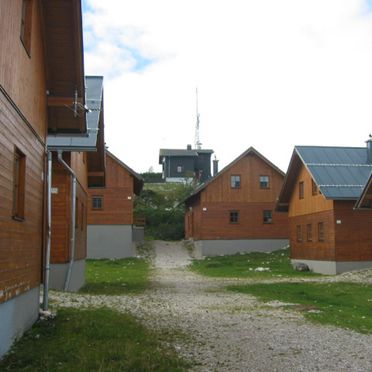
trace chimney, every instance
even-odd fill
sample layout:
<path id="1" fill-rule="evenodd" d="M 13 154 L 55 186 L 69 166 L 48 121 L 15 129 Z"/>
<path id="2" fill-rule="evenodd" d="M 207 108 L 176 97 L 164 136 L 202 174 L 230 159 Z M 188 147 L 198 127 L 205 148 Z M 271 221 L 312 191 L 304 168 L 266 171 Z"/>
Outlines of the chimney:
<path id="1" fill-rule="evenodd" d="M 370 133 L 369 137 L 371 137 L 366 141 L 367 147 L 367 162 L 368 164 L 372 164 L 372 136 Z"/>
<path id="2" fill-rule="evenodd" d="M 187 150 L 192 150 L 192 148 L 191 144 L 188 144 L 187 146 Z"/>
<path id="3" fill-rule="evenodd" d="M 215 177 L 218 173 L 218 164 L 219 160 L 217 160 L 216 156 L 213 161 L 213 177 Z"/>

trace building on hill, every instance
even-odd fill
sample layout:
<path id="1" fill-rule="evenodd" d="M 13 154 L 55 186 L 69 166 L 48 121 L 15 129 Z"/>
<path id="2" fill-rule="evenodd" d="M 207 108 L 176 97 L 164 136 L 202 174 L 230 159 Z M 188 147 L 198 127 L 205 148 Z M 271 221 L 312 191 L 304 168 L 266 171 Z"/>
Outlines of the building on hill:
<path id="1" fill-rule="evenodd" d="M 372 170 L 372 154 L 370 140 L 367 148 L 341 147 L 295 146 L 282 191 L 279 196 L 278 209 L 288 211 L 289 217 L 291 257 L 293 263 L 305 263 L 312 271 L 327 274 L 335 274 L 361 268 L 372 267 L 372 210 L 361 210 L 355 209 L 356 201 L 361 206 L 370 206 L 370 189 L 367 182 Z M 362 193 L 364 187 L 366 191 Z"/>
<path id="2" fill-rule="evenodd" d="M 288 228 L 287 213 L 275 212 L 276 201 L 283 183 L 284 173 L 255 149 L 251 147 L 215 176 L 196 190 L 185 202 L 186 209 L 185 222 L 185 235 L 187 239 L 192 239 L 203 255 L 233 254 L 238 252 L 251 251 L 270 251 L 284 247 L 288 244 Z"/>
<path id="3" fill-rule="evenodd" d="M 213 154 L 213 150 L 201 149 L 192 149 L 190 144 L 186 149 L 160 149 L 159 154 L 159 162 L 162 166 L 162 175 L 165 182 L 189 182 L 196 181 L 201 184 L 211 178 L 211 155 Z"/>
<path id="4" fill-rule="evenodd" d="M 88 204 L 88 258 L 106 258 L 115 259 L 119 258 L 130 257 L 134 255 L 134 234 L 138 233 L 138 227 L 134 226 L 133 213 L 133 206 L 135 195 L 139 195 L 143 186 L 143 179 L 135 172 L 110 152 L 106 150 L 106 163 L 105 180 L 104 185 L 91 185 L 88 190 L 89 195 Z"/>

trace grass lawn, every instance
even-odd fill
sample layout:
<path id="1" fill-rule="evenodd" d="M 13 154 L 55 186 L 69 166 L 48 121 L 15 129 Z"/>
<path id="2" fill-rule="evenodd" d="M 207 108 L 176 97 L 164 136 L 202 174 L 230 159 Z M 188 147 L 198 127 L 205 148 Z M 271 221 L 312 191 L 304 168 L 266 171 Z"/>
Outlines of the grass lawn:
<path id="1" fill-rule="evenodd" d="M 251 294 L 265 301 L 278 300 L 285 302 L 299 304 L 295 309 L 304 311 L 305 317 L 313 321 L 324 324 L 329 324 L 344 328 L 349 328 L 362 333 L 372 333 L 372 285 L 349 283 L 271 283 L 269 284 L 256 284 L 240 286 L 231 286 L 227 289 L 234 291 Z"/>
<path id="2" fill-rule="evenodd" d="M 318 276 L 320 275 L 309 272 L 300 272 L 293 269 L 290 262 L 288 249 L 283 249 L 268 253 L 257 252 L 224 256 L 208 257 L 203 260 L 194 260 L 190 267 L 194 271 L 200 274 L 211 277 L 242 278 L 255 278 L 260 279 L 278 277 L 301 277 Z"/>
<path id="3" fill-rule="evenodd" d="M 161 335 L 149 331 L 139 324 L 132 316 L 107 309 L 81 310 L 71 309 L 61 309 L 55 319 L 39 322 L 14 346 L 12 350 L 0 363 L 0 371 L 158 371 L 186 371 L 189 365 L 178 357 L 173 349 L 161 341 Z"/>
<path id="4" fill-rule="evenodd" d="M 128 259 L 110 260 L 105 259 L 101 260 L 86 260 L 86 284 L 79 292 L 100 295 L 136 294 L 148 288 L 149 284 L 149 277 L 150 265 L 147 260 L 136 258 L 126 258 Z"/>

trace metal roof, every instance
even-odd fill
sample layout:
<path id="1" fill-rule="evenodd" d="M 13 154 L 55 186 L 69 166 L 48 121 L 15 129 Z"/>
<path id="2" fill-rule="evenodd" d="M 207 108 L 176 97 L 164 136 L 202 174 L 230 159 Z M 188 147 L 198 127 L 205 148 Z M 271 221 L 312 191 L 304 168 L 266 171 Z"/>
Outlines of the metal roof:
<path id="1" fill-rule="evenodd" d="M 198 154 L 196 150 L 177 149 L 160 149 L 159 152 L 159 157 L 166 156 L 197 156 Z"/>
<path id="2" fill-rule="evenodd" d="M 103 92 L 103 76 L 85 76 L 86 88 L 86 104 L 88 111 L 86 114 L 87 128 L 87 133 L 82 135 L 60 134 L 52 135 L 54 134 L 48 134 L 47 139 L 47 145 L 50 150 L 81 151 L 96 151 L 97 136 L 99 128 L 100 116 Z"/>
<path id="3" fill-rule="evenodd" d="M 358 199 L 361 194 L 363 189 L 367 182 L 372 169 L 372 164 L 367 163 L 367 150 L 365 147 L 361 148 L 349 147 L 331 147 L 309 146 L 296 146 L 295 151 L 307 168 L 320 190 L 327 199 Z"/>

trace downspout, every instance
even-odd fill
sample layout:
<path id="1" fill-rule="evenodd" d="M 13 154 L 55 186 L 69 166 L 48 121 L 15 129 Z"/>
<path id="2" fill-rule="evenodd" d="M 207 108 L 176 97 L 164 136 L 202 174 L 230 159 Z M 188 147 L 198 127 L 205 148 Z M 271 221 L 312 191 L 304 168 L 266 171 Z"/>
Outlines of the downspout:
<path id="1" fill-rule="evenodd" d="M 47 153 L 47 237 L 45 257 L 44 277 L 43 294 L 43 310 L 48 312 L 48 297 L 49 285 L 50 263 L 51 238 L 51 218 L 52 204 L 51 200 L 52 178 L 52 154 L 50 150 Z"/>
<path id="2" fill-rule="evenodd" d="M 76 223 L 75 219 L 76 215 L 76 186 L 77 182 L 75 173 L 74 172 L 67 163 L 63 160 L 62 155 L 62 151 L 58 151 L 58 160 L 60 164 L 62 164 L 65 169 L 70 173 L 71 177 L 71 187 L 72 191 L 71 202 L 71 223 L 70 246 L 70 260 L 66 277 L 65 281 L 64 290 L 67 291 L 69 287 L 70 283 L 72 269 L 74 261 L 75 251 L 75 229 Z"/>

